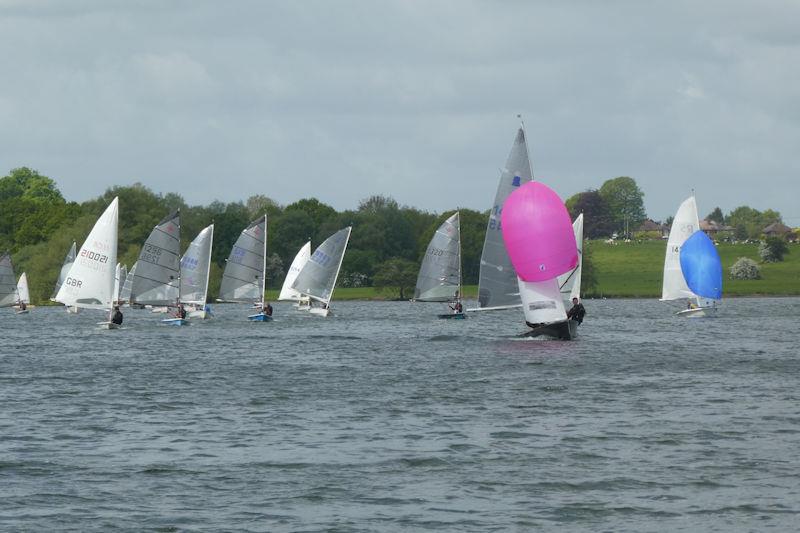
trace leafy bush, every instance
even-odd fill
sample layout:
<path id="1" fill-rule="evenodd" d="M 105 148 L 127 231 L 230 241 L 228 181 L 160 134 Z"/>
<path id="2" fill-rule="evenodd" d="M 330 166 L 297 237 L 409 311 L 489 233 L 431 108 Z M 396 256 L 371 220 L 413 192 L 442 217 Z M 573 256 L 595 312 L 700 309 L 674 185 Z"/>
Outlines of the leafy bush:
<path id="1" fill-rule="evenodd" d="M 747 280 L 760 279 L 760 266 L 753 260 L 746 257 L 740 257 L 730 269 L 730 275 L 732 279 L 743 280 Z"/>
<path id="2" fill-rule="evenodd" d="M 789 252 L 787 243 L 782 239 L 778 237 L 768 237 L 765 241 L 761 241 L 759 248 L 759 255 L 764 263 L 770 263 L 782 261 L 785 254 Z"/>

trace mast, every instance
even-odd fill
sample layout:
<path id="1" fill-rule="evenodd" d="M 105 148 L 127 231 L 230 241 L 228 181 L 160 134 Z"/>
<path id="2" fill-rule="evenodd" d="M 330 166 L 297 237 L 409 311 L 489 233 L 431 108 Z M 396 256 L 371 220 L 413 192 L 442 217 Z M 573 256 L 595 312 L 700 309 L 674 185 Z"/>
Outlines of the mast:
<path id="1" fill-rule="evenodd" d="M 332 299 L 333 294 L 341 267 L 348 243 L 349 243 L 349 238 L 352 230 L 352 226 L 348 226 L 348 231 L 346 241 L 340 257 L 339 263 L 337 267 L 336 273 L 334 277 L 334 282 L 332 287 L 328 298 L 326 302 L 326 306 L 329 306 L 330 302 Z"/>
<path id="2" fill-rule="evenodd" d="M 206 283 L 204 294 L 203 309 L 204 311 L 207 304 L 208 296 L 207 294 L 210 275 L 211 253 L 213 249 L 214 224 L 212 222 L 211 226 L 212 230 L 211 229 L 211 234 L 209 246 L 209 258 L 207 266 Z"/>
<path id="3" fill-rule="evenodd" d="M 178 227 L 178 265 L 178 272 L 177 281 L 178 289 L 177 306 L 179 307 L 181 303 L 181 278 L 182 264 L 180 253 L 180 238 L 181 230 L 180 232 L 181 225 L 180 212 L 180 208 L 178 208 L 178 221 L 177 225 Z M 176 314 L 178 310 L 180 309 L 176 309 Z"/>
<path id="4" fill-rule="evenodd" d="M 262 216 L 264 217 L 263 254 L 261 285 L 260 301 L 263 311 L 265 302 L 266 276 L 266 267 L 267 245 L 267 215 L 266 213 Z"/>
<path id="5" fill-rule="evenodd" d="M 532 160 L 530 154 L 529 147 L 527 141 L 527 132 L 526 132 L 523 118 L 521 114 L 516 115 L 520 120 L 520 127 L 523 132 L 523 136 L 525 144 L 526 152 L 531 179 L 532 181 L 536 181 L 532 170 Z"/>
<path id="6" fill-rule="evenodd" d="M 463 299 L 462 288 L 462 252 L 461 243 L 460 220 L 460 211 L 457 211 L 458 215 L 457 219 L 458 223 L 457 229 L 458 231 L 458 296 L 457 301 L 461 301 Z"/>

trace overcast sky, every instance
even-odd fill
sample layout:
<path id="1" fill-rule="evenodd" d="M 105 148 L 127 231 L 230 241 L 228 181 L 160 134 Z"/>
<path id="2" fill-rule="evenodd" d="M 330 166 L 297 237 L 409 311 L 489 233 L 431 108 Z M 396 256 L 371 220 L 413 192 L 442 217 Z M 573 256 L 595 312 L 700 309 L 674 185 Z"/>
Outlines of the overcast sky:
<path id="1" fill-rule="evenodd" d="M 525 119 L 534 174 L 565 198 L 617 176 L 632 176 L 645 193 L 645 206 L 651 218 L 666 219 L 694 187 L 702 217 L 718 205 L 726 212 L 740 205 L 780 210 L 789 225 L 800 226 L 800 1 L 435 1 L 224 1 L 0 0 L 0 175 L 17 166 L 29 166 L 55 179 L 68 200 L 84 201 L 101 193 L 110 185 L 140 182 L 159 192 L 179 192 L 189 204 L 242 200 L 253 194 L 265 194 L 284 204 L 312 195 L 338 209 L 355 208 L 361 199 L 376 193 L 391 196 L 402 203 L 437 212 L 458 206 L 484 210 L 492 204 L 499 172 L 510 149 L 521 113 Z"/>

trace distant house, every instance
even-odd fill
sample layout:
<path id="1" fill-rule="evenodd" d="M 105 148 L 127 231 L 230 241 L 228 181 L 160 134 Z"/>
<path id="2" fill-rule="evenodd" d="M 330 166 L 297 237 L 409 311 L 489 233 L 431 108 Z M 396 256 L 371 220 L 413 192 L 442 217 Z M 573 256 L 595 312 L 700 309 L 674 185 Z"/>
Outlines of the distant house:
<path id="1" fill-rule="evenodd" d="M 785 238 L 788 240 L 794 240 L 796 237 L 796 235 L 792 229 L 785 225 L 779 222 L 776 222 L 769 225 L 762 230 L 763 234 L 768 237 L 780 237 Z"/>
<path id="2" fill-rule="evenodd" d="M 669 228 L 666 226 L 647 218 L 634 232 L 634 237 L 639 238 L 667 238 L 669 234 Z"/>
<path id="3" fill-rule="evenodd" d="M 735 229 L 733 227 L 724 225 L 717 222 L 713 220 L 704 219 L 700 221 L 700 229 L 706 233 L 711 239 L 717 236 L 722 232 L 731 232 Z"/>

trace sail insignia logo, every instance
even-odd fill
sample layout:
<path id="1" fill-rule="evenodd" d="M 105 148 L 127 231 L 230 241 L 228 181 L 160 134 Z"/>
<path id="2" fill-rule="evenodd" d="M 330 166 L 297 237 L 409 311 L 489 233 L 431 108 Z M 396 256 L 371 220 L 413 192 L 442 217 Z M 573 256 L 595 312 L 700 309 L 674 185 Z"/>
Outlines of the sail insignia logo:
<path id="1" fill-rule="evenodd" d="M 519 187 L 521 184 L 521 179 L 519 175 L 515 175 L 512 181 L 512 186 L 517 187 Z"/>

